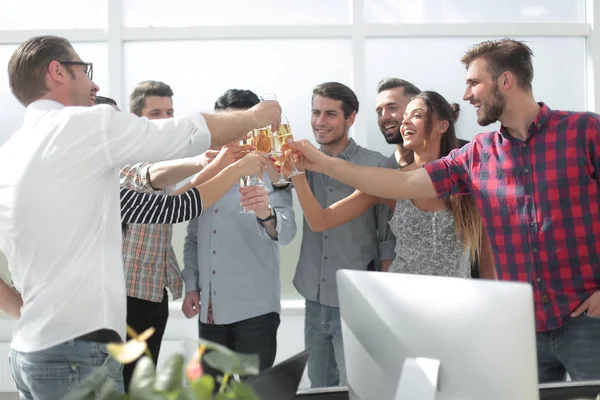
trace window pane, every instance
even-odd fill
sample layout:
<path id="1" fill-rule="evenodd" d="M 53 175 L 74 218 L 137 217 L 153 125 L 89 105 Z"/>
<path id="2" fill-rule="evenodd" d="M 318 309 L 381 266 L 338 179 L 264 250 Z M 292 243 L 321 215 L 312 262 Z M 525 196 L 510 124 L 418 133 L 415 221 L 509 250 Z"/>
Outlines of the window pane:
<path id="1" fill-rule="evenodd" d="M 176 115 L 184 115 L 197 110 L 212 110 L 215 100 L 226 90 L 232 88 L 249 89 L 258 94 L 275 93 L 292 125 L 296 138 L 313 138 L 310 122 L 310 105 L 312 90 L 319 83 L 335 80 L 351 86 L 351 41 L 341 40 L 328 40 L 189 41 L 144 43 L 139 42 L 125 44 L 125 63 L 124 74 L 125 94 L 129 94 L 140 81 L 151 79 L 164 81 L 173 87 Z M 289 245 L 281 248 L 281 277 L 283 298 L 299 297 L 292 285 L 301 240 L 302 213 L 296 198 L 294 204 L 298 229 L 295 240 Z M 183 266 L 183 246 L 186 230 L 183 223 L 175 227 L 173 245 L 181 266 Z M 170 62 L 157 62 L 157 55 L 168 54 Z"/>
<path id="2" fill-rule="evenodd" d="M 223 0 L 215 1 L 179 0 L 170 0 L 168 6 L 161 0 L 124 0 L 124 10 L 125 26 L 137 27 L 142 26 L 172 26 L 177 27 L 188 26 L 274 25 L 297 24 L 344 24 L 349 22 L 349 0 L 302 0 L 262 0 L 251 2 L 247 0 Z"/>
<path id="3" fill-rule="evenodd" d="M 80 29 L 101 28 L 107 28 L 107 0 L 58 0 L 54 1 L 38 0 L 9 0 L 10 8 L 3 6 L 4 12 L 0 12 L 0 30 L 52 29 L 71 29 L 76 28 Z"/>
<path id="4" fill-rule="evenodd" d="M 367 41 L 366 52 L 366 71 L 368 95 L 365 110 L 371 107 L 367 115 L 368 125 L 375 134 L 371 134 L 368 139 L 368 147 L 388 154 L 392 152 L 379 133 L 374 110 L 377 93 L 376 88 L 378 80 L 390 76 L 408 80 L 423 90 L 436 90 L 450 102 L 456 102 L 461 106 L 461 110 L 457 125 L 457 136 L 470 140 L 478 133 L 498 129 L 498 124 L 482 128 L 477 124 L 474 107 L 462 100 L 465 87 L 465 69 L 459 60 L 469 46 L 489 38 L 417 38 L 412 39 L 372 39 Z M 534 52 L 534 71 L 533 90 L 536 100 L 546 102 L 550 108 L 557 109 L 584 111 L 586 106 L 585 73 L 585 38 L 555 38 L 537 37 L 524 39 Z M 558 53 L 565 62 L 558 63 L 556 57 Z M 380 62 L 384 54 L 386 63 Z"/>
<path id="5" fill-rule="evenodd" d="M 370 23 L 390 23 L 475 22 L 585 22 L 585 0 L 502 0 L 483 1 L 479 0 L 364 0 L 365 22 Z"/>
<path id="6" fill-rule="evenodd" d="M 1 75 L 0 82 L 0 107 L 2 124 L 0 124 L 0 146 L 22 125 L 25 109 L 16 99 L 12 94 L 9 88 L 8 77 L 6 73 Z M 108 75 L 107 48 L 106 44 L 98 43 L 75 43 L 74 47 L 82 59 L 94 63 L 94 80 L 99 86 L 103 95 L 108 88 Z M 19 45 L 0 45 L 0 64 L 4 70 L 8 64 L 8 60 Z"/>

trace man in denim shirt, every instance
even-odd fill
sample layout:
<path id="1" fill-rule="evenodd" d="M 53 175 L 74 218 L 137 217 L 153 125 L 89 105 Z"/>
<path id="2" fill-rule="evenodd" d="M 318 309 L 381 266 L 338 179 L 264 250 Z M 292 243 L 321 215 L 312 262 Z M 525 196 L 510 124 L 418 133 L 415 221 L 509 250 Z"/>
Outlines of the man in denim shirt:
<path id="1" fill-rule="evenodd" d="M 245 200 L 254 204 L 244 208 L 252 210 L 255 214 L 240 214 L 240 188 L 234 187 L 212 207 L 205 210 L 203 217 L 190 221 L 184 249 L 184 277 L 186 293 L 182 309 L 188 319 L 199 313 L 199 337 L 224 345 L 237 352 L 259 355 L 261 370 L 272 366 L 275 360 L 277 344 L 276 340 L 280 319 L 280 298 L 281 294 L 279 246 L 285 246 L 292 241 L 296 233 L 295 214 L 292 207 L 292 194 L 288 186 L 275 187 L 264 173 L 265 187 L 250 186 L 243 189 Z M 260 101 L 254 92 L 244 90 L 229 90 L 216 101 L 215 111 L 251 108 Z M 212 369 L 205 365 L 207 373 L 213 373 Z"/>

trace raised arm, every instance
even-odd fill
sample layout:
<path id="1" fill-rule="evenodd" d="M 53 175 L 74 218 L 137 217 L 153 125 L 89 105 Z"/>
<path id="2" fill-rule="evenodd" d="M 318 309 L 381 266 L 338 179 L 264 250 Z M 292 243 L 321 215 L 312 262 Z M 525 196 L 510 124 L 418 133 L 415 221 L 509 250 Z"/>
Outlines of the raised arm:
<path id="1" fill-rule="evenodd" d="M 193 219 L 201 215 L 203 210 L 201 197 L 199 192 L 195 187 L 187 192 L 177 196 L 144 193 L 138 192 L 125 188 L 121 188 L 120 194 L 121 206 L 121 217 L 122 223 L 148 224 L 170 224 L 179 223 Z"/>
<path id="2" fill-rule="evenodd" d="M 377 203 L 378 198 L 361 192 L 357 190 L 349 196 L 324 209 L 320 205 L 309 187 L 305 174 L 293 176 L 292 179 L 304 216 L 313 232 L 321 232 L 341 225 L 355 219 Z"/>
<path id="3" fill-rule="evenodd" d="M 409 172 L 403 172 L 386 168 L 359 166 L 338 158 L 330 157 L 318 150 L 306 140 L 287 143 L 290 148 L 304 156 L 304 168 L 323 173 L 339 181 L 355 188 L 365 193 L 382 198 L 399 200 L 421 198 L 436 198 L 437 194 L 432 181 L 426 170 L 422 168 Z"/>

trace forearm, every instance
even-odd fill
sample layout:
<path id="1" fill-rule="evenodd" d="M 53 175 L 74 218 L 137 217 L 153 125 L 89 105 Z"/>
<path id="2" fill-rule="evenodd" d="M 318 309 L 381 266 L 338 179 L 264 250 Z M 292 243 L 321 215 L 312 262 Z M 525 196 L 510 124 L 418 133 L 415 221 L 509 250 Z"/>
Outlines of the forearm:
<path id="1" fill-rule="evenodd" d="M 190 157 L 188 158 L 157 162 L 152 164 L 149 168 L 149 178 L 151 186 L 156 190 L 163 189 L 169 186 L 177 184 L 186 178 L 196 173 L 202 169 L 202 165 L 197 158 Z"/>
<path id="2" fill-rule="evenodd" d="M 419 198 L 435 198 L 437 195 L 431 180 L 425 169 L 421 168 L 410 172 L 403 172 L 386 168 L 370 167 L 356 165 L 338 158 L 328 157 L 320 171 L 339 181 L 355 188 L 365 193 L 384 198 L 399 200 Z"/>
<path id="3" fill-rule="evenodd" d="M 172 195 L 178 195 L 186 192 L 192 188 L 195 187 L 199 189 L 200 185 L 208 181 L 216 176 L 222 169 L 218 163 L 212 162 L 195 175 L 190 181 L 180 188 L 175 191 Z"/>
<path id="4" fill-rule="evenodd" d="M 217 148 L 235 141 L 246 135 L 252 129 L 257 128 L 256 121 L 250 112 L 246 111 L 233 111 L 211 114 L 202 114 L 205 120 L 211 135 L 211 148 Z"/>
<path id="5" fill-rule="evenodd" d="M 20 294 L 13 289 L 3 281 L 0 280 L 0 309 L 1 309 L 14 318 L 19 319 L 21 315 L 20 310 L 23 304 Z"/>
<path id="6" fill-rule="evenodd" d="M 321 206 L 316 199 L 310 188 L 305 174 L 300 175 L 296 175 L 291 178 L 301 207 L 305 218 L 313 232 L 321 232 L 331 228 L 327 223 L 327 218 L 325 210 Z"/>
<path id="7" fill-rule="evenodd" d="M 382 272 L 388 272 L 389 270 L 389 268 L 393 260 L 382 260 L 380 263 L 380 267 Z"/>
<path id="8" fill-rule="evenodd" d="M 211 179 L 197 186 L 202 198 L 203 209 L 207 209 L 211 207 L 221 198 L 226 194 L 233 185 L 237 183 L 241 175 L 240 170 L 234 163 L 221 171 Z"/>

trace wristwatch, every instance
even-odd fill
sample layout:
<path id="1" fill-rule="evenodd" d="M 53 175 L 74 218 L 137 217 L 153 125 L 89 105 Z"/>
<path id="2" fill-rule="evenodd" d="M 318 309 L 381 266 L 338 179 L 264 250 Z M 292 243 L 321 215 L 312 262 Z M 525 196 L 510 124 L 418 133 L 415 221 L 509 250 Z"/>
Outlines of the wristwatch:
<path id="1" fill-rule="evenodd" d="M 262 219 L 257 216 L 257 219 L 261 222 L 267 222 L 275 218 L 276 216 L 276 214 L 274 210 L 271 206 L 272 205 L 268 205 L 268 207 L 270 211 L 270 215 L 264 219 Z"/>

